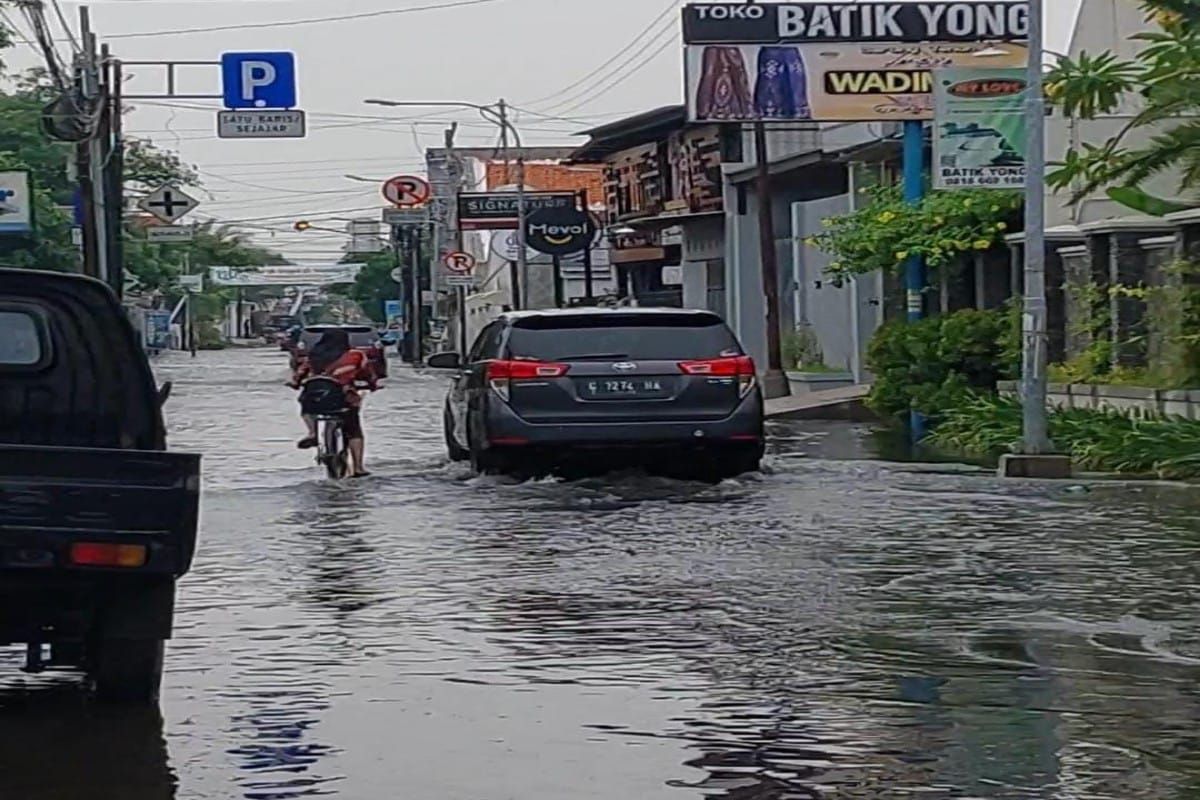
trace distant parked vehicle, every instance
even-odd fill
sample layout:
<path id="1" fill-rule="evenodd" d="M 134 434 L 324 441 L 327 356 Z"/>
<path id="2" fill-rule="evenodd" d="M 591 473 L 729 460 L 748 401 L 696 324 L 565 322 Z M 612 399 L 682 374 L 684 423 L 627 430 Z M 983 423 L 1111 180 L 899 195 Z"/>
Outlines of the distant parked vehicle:
<path id="1" fill-rule="evenodd" d="M 710 312 L 667 309 L 583 309 L 510 312 L 484 328 L 465 359 L 454 353 L 437 354 L 427 360 L 430 367 L 457 371 L 444 407 L 445 439 L 452 460 L 469 460 L 481 472 L 540 472 L 571 461 L 589 460 L 602 453 L 624 453 L 642 461 L 685 467 L 711 478 L 729 477 L 758 469 L 764 450 L 764 405 L 754 365 L 723 320 Z"/>
<path id="2" fill-rule="evenodd" d="M 294 372 L 300 362 L 317 342 L 325 331 L 335 328 L 341 328 L 349 333 L 351 346 L 367 355 L 378 378 L 387 378 L 388 368 L 386 355 L 381 337 L 377 330 L 371 325 L 314 325 L 304 328 L 291 357 L 291 366 Z"/>

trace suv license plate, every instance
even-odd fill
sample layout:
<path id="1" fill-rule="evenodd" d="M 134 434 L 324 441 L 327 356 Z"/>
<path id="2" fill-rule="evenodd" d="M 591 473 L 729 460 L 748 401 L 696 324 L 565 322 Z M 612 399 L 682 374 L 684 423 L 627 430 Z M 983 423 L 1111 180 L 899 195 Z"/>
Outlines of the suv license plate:
<path id="1" fill-rule="evenodd" d="M 584 399 L 656 399 L 670 397 L 671 389 L 667 380 L 659 378 L 613 379 L 598 378 L 579 380 L 580 394 Z"/>

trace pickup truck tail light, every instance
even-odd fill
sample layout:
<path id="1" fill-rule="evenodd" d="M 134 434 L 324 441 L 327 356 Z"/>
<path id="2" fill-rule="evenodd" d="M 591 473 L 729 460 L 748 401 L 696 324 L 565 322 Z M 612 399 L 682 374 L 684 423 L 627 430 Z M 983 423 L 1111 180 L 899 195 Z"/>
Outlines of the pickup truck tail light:
<path id="1" fill-rule="evenodd" d="M 491 389 L 507 402 L 510 398 L 511 382 L 516 381 L 523 381 L 556 378 L 566 375 L 570 368 L 567 364 L 528 360 L 494 360 L 487 363 L 487 380 Z"/>
<path id="2" fill-rule="evenodd" d="M 79 542 L 72 545 L 70 549 L 70 560 L 73 565 L 82 566 L 136 568 L 144 567 L 148 559 L 148 552 L 146 547 L 142 545 Z"/>
<path id="3" fill-rule="evenodd" d="M 737 356 L 712 359 L 686 361 L 678 363 L 679 369 L 686 375 L 737 378 L 739 383 L 740 396 L 745 396 L 754 388 L 756 380 L 756 368 L 753 359 L 749 356 Z"/>

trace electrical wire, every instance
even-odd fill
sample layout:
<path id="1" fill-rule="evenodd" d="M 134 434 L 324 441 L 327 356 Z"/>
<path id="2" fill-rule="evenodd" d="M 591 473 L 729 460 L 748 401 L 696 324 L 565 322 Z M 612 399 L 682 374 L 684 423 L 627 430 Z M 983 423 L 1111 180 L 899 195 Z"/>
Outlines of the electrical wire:
<path id="1" fill-rule="evenodd" d="M 349 21 L 430 11 L 476 6 L 507 1 L 505 0 L 456 0 L 450 2 L 403 8 L 325 17 L 257 23 L 250 23 L 157 31 L 134 32 L 106 35 L 105 39 L 125 39 L 183 35 L 202 33 L 271 28 L 292 27 L 314 24 Z"/>
<path id="2" fill-rule="evenodd" d="M 558 110 L 565 112 L 571 111 L 594 102 L 612 91 L 633 77 L 655 60 L 673 44 L 679 31 L 671 31 L 671 35 L 643 60 L 623 76 L 619 77 L 609 85 L 569 106 Z"/>
<path id="3" fill-rule="evenodd" d="M 623 48 L 598 67 L 573 83 L 549 95 L 532 100 L 522 101 L 522 105 L 537 105 L 565 94 L 582 85 L 606 69 L 632 50 L 640 42 L 643 37 L 663 21 L 678 5 L 678 0 L 670 0 L 666 8 L 649 23 Z M 655 34 L 654 38 L 661 34 Z"/>
<path id="4" fill-rule="evenodd" d="M 67 20 L 60 3 L 59 0 L 51 0 L 51 2 L 61 26 L 67 35 L 67 39 L 76 55 L 82 52 L 82 48 Z"/>

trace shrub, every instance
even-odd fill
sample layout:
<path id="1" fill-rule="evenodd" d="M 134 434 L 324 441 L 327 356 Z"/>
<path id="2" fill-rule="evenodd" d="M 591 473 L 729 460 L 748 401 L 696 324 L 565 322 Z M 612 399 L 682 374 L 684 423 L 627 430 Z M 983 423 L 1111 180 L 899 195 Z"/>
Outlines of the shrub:
<path id="1" fill-rule="evenodd" d="M 963 310 L 946 316 L 928 318 L 912 323 L 897 320 L 882 327 L 873 339 L 868 352 L 868 365 L 876 377 L 868 402 L 871 408 L 884 417 L 902 418 L 914 409 L 936 421 L 943 412 L 962 405 L 973 391 L 994 391 L 997 381 L 1009 379 L 1018 374 L 1020 346 L 1019 317 L 1015 309 L 1002 311 Z"/>
<path id="2" fill-rule="evenodd" d="M 1200 477 L 1200 422 L 1178 418 L 1147 417 L 1129 413 L 1075 409 L 1061 409 L 1049 413 L 1049 433 L 1055 444 L 1083 468 L 1113 472 L 1154 475 L 1163 478 L 1179 479 Z M 975 395 L 964 399 L 960 405 L 943 413 L 940 424 L 926 440 L 936 447 L 972 455 L 996 455 L 1010 450 L 1022 437 L 1022 413 L 1019 401 L 1013 398 Z"/>

